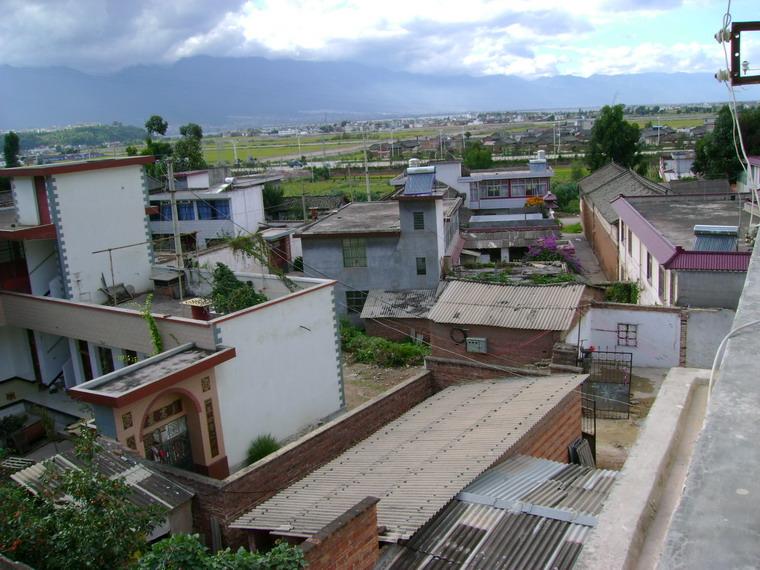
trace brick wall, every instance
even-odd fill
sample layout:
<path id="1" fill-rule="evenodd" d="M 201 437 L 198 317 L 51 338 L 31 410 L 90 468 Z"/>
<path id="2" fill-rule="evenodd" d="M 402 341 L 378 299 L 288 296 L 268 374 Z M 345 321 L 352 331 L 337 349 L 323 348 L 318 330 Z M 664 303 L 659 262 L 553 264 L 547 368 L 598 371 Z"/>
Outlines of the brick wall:
<path id="1" fill-rule="evenodd" d="M 482 363 L 503 366 L 522 366 L 535 363 L 542 360 L 551 360 L 554 343 L 560 340 L 560 333 L 556 331 L 549 331 L 514 329 L 469 325 L 465 326 L 468 337 L 482 337 L 487 339 L 487 354 L 466 352 L 466 343 L 456 343 L 452 336 L 459 341 L 462 337 L 461 332 L 455 331 L 455 326 L 431 322 L 432 356 L 446 358 L 458 358 L 473 359 Z"/>
<path id="2" fill-rule="evenodd" d="M 370 570 L 374 568 L 379 556 L 379 549 L 376 506 L 379 499 L 372 497 L 367 497 L 301 544 L 310 570 Z"/>
<path id="3" fill-rule="evenodd" d="M 412 329 L 417 335 L 422 334 L 425 341 L 430 341 L 430 322 L 426 319 L 367 319 L 363 321 L 367 334 L 381 337 L 396 341 L 400 341 L 409 340 Z"/>
<path id="4" fill-rule="evenodd" d="M 470 361 L 453 358 L 443 358 L 432 356 L 426 358 L 426 368 L 432 372 L 435 390 L 438 391 L 453 385 L 464 383 L 515 376 L 537 376 L 549 374 L 547 369 L 535 369 L 516 367 L 506 367 L 487 364 L 474 363 Z"/>
<path id="5" fill-rule="evenodd" d="M 598 219 L 598 214 L 593 208 L 587 200 L 583 199 L 583 204 L 582 223 L 585 237 L 591 246 L 607 279 L 612 280 L 617 280 L 618 276 L 618 251 L 617 244 L 607 232 L 605 225 L 607 223 Z M 612 231 L 616 231 L 616 226 L 613 226 Z"/>
<path id="6" fill-rule="evenodd" d="M 510 455 L 523 454 L 563 462 L 569 462 L 568 446 L 582 436 L 582 416 L 580 386 L 564 398 L 536 425 L 529 431 L 513 449 Z"/>
<path id="7" fill-rule="evenodd" d="M 212 545 L 212 517 L 218 523 L 223 545 L 237 547 L 248 543 L 243 531 L 227 527 L 239 516 L 331 460 L 371 434 L 384 425 L 398 417 L 434 393 L 433 379 L 431 372 L 424 372 L 397 386 L 379 397 L 368 402 L 313 431 L 257 463 L 233 474 L 221 481 L 162 465 L 156 465 L 182 484 L 195 490 L 196 496 L 193 502 L 193 526 L 204 536 L 206 544 Z"/>

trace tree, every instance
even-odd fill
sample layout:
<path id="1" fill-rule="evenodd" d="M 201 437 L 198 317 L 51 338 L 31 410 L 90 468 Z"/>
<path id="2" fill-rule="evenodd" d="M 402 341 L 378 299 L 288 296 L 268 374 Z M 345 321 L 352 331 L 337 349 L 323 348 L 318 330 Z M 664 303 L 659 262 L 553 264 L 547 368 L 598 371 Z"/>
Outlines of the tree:
<path id="1" fill-rule="evenodd" d="M 239 281 L 230 268 L 224 264 L 218 262 L 213 272 L 213 282 L 211 296 L 215 311 L 224 314 L 235 312 L 264 302 L 268 300 L 264 294 L 256 292 L 252 285 Z"/>
<path id="2" fill-rule="evenodd" d="M 197 570 L 297 570 L 306 567 L 304 555 L 300 547 L 280 541 L 267 553 L 251 552 L 241 548 L 233 553 L 229 548 L 212 554 L 200 542 L 197 535 L 176 534 L 155 544 L 138 562 L 136 570 L 169 570 L 174 569 Z"/>
<path id="3" fill-rule="evenodd" d="M 176 171 L 196 170 L 208 168 L 203 154 L 201 141 L 203 136 L 202 128 L 198 125 L 194 123 L 189 123 L 180 127 L 180 131 L 182 138 L 175 143 L 174 150 L 174 155 L 176 158 Z"/>
<path id="4" fill-rule="evenodd" d="M 727 178 L 734 183 L 743 169 L 734 142 L 734 125 L 729 106 L 723 106 L 717 115 L 713 132 L 707 134 L 696 143 L 696 153 L 693 170 L 707 178 Z M 760 154 L 760 107 L 739 111 L 739 122 L 745 149 L 748 155 Z M 736 144 L 738 147 L 739 139 L 737 132 Z"/>
<path id="5" fill-rule="evenodd" d="M 129 500 L 131 488 L 119 478 L 112 479 L 100 472 L 93 462 L 99 450 L 96 432 L 84 430 L 75 443 L 75 453 L 82 464 L 80 469 L 61 470 L 50 466 L 43 478 L 43 490 L 35 496 L 5 478 L 0 485 L 0 553 L 9 558 L 29 564 L 38 569 L 74 570 L 84 568 L 114 568 L 126 565 L 135 555 L 146 548 L 146 538 L 152 529 L 165 515 L 161 510 L 139 506 Z"/>
<path id="6" fill-rule="evenodd" d="M 613 162 L 629 168 L 635 167 L 640 160 L 639 129 L 638 125 L 625 121 L 623 117 L 623 104 L 612 106 L 604 106 L 594 124 L 591 134 L 591 138 L 586 156 L 586 163 L 592 172 L 608 163 Z"/>
<path id="7" fill-rule="evenodd" d="M 284 198 L 282 189 L 280 185 L 267 182 L 263 188 L 263 200 L 265 211 L 281 204 Z"/>
<path id="8" fill-rule="evenodd" d="M 5 163 L 6 167 L 11 168 L 21 166 L 18 157 L 20 150 L 20 140 L 18 134 L 10 130 L 4 137 L 4 146 L 3 150 Z"/>
<path id="9" fill-rule="evenodd" d="M 154 134 L 165 135 L 168 128 L 168 122 L 158 115 L 152 115 L 145 123 L 145 127 L 148 132 L 149 137 Z"/>
<path id="10" fill-rule="evenodd" d="M 464 165 L 473 170 L 490 168 L 493 164 L 491 150 L 483 146 L 482 142 L 475 142 L 467 147 L 464 153 Z"/>

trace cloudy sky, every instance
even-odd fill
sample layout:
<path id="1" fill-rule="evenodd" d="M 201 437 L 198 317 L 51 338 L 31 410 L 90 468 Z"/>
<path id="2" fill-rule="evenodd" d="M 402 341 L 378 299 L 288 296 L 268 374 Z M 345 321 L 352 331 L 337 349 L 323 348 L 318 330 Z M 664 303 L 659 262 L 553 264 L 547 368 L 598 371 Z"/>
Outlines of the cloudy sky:
<path id="1" fill-rule="evenodd" d="M 354 61 L 410 71 L 440 74 L 462 73 L 474 75 L 511 74 L 527 77 L 563 74 L 581 75 L 631 73 L 650 71 L 714 71 L 724 66 L 722 49 L 712 38 L 721 25 L 727 2 L 709 0 L 215 0 L 0 0 L 0 64 L 19 66 L 63 65 L 91 72 L 106 72 L 137 64 L 168 63 L 193 55 L 239 56 Z M 734 0 L 731 11 L 735 21 L 760 19 L 759 0 Z"/>

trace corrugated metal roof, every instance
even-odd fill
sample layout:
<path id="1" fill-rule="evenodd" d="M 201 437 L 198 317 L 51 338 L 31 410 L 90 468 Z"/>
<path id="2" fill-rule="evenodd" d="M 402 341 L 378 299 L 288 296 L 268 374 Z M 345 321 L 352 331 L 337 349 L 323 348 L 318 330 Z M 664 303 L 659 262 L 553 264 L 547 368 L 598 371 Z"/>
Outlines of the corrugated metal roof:
<path id="1" fill-rule="evenodd" d="M 110 478 L 119 477 L 132 488 L 129 498 L 134 503 L 141 506 L 158 505 L 171 510 L 191 500 L 195 493 L 152 470 L 120 450 L 117 446 L 106 444 L 110 449 L 103 449 L 95 455 L 94 464 L 101 474 Z M 43 476 L 48 468 L 59 470 L 79 469 L 83 464 L 73 451 L 73 449 L 54 456 L 45 462 L 37 463 L 11 475 L 12 479 L 32 492 L 37 494 L 46 485 L 51 486 L 51 482 L 43 482 Z"/>
<path id="2" fill-rule="evenodd" d="M 557 285 L 518 286 L 453 280 L 447 287 L 428 314 L 430 320 L 440 323 L 491 326 L 506 328 L 540 330 L 567 330 L 570 326 L 584 290 L 584 285 L 579 284 Z"/>
<path id="3" fill-rule="evenodd" d="M 365 319 L 374 318 L 426 318 L 429 310 L 434 304 L 436 291 L 431 289 L 412 289 L 398 291 L 370 290 L 361 313 L 361 318 Z"/>
<path id="4" fill-rule="evenodd" d="M 751 255 L 751 252 L 719 252 L 697 251 L 680 251 L 670 260 L 664 264 L 665 268 L 673 270 L 692 271 L 715 271 L 746 272 L 748 268 Z"/>
<path id="5" fill-rule="evenodd" d="M 592 469 L 575 465 L 569 465 L 532 457 L 518 456 L 490 469 L 469 486 L 434 519 L 412 537 L 405 546 L 389 549 L 378 564 L 377 568 L 404 569 L 455 568 L 568 569 L 572 567 L 596 519 L 586 517 L 581 523 L 555 515 L 564 512 L 571 514 L 587 511 L 598 513 L 618 472 Z M 478 495 L 495 500 L 494 504 L 483 504 Z M 467 494 L 474 495 L 475 500 L 468 500 Z M 550 514 L 544 516 L 530 512 Z"/>
<path id="6" fill-rule="evenodd" d="M 390 543 L 410 537 L 464 488 L 508 451 L 554 407 L 583 380 L 584 375 L 557 375 L 537 378 L 526 378 L 467 384 L 448 388 L 434 395 L 335 459 L 242 516 L 232 524 L 233 528 L 272 530 L 277 533 L 307 536 L 313 534 L 368 495 L 378 497 L 378 525 L 388 529 L 381 539 Z"/>

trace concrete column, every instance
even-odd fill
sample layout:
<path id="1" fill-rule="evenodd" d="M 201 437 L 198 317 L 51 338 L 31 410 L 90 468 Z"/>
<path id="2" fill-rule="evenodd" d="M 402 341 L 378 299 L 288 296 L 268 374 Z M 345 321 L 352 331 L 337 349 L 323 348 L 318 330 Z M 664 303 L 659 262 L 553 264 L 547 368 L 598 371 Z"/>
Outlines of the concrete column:
<path id="1" fill-rule="evenodd" d="M 77 340 L 69 338 L 68 340 L 71 359 L 74 373 L 76 380 L 76 384 L 82 384 L 85 380 L 84 372 L 77 344 Z"/>
<path id="2" fill-rule="evenodd" d="M 98 356 L 97 348 L 98 348 L 96 344 L 90 343 L 88 341 L 88 351 L 93 374 L 93 378 L 97 378 L 103 374 L 100 364 Z"/>

